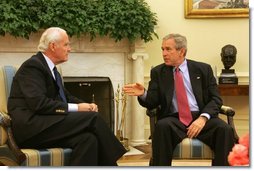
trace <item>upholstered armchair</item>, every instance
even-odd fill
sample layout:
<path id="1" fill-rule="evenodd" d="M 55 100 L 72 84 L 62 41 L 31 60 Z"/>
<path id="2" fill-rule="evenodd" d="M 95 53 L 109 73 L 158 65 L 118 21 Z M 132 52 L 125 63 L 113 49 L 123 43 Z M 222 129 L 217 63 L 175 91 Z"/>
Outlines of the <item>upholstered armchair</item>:
<path id="1" fill-rule="evenodd" d="M 210 149 L 211 148 L 199 140 L 194 138 L 192 139 L 188 138 L 184 138 L 182 142 L 177 145 L 174 151 L 173 156 L 173 160 L 181 160 L 179 159 L 195 161 L 196 160 L 212 160 L 213 158 L 213 151 Z M 229 125 L 233 128 L 236 142 L 237 142 L 239 138 L 236 131 L 234 124 L 233 115 L 234 117 L 235 113 L 234 109 L 228 106 L 223 105 L 220 110 L 220 114 L 226 116 L 226 120 Z M 153 135 L 154 129 L 156 122 L 156 116 L 158 111 L 159 113 L 159 108 L 151 110 L 147 110 L 146 114 L 150 117 L 150 128 L 151 134 L 150 138 L 153 139 Z M 150 160 L 150 165 L 152 165 L 152 157 Z"/>
<path id="2" fill-rule="evenodd" d="M 11 119 L 8 114 L 7 107 L 7 103 L 13 78 L 17 69 L 16 67 L 12 66 L 5 66 L 0 68 L 0 165 L 13 166 L 19 166 L 17 165 L 26 166 L 59 166 L 68 165 L 71 155 L 72 149 L 67 148 L 65 149 L 61 148 L 39 149 L 21 149 L 16 145 L 15 140 L 12 134 L 11 125 Z M 59 67 L 58 70 L 61 74 L 61 70 Z"/>

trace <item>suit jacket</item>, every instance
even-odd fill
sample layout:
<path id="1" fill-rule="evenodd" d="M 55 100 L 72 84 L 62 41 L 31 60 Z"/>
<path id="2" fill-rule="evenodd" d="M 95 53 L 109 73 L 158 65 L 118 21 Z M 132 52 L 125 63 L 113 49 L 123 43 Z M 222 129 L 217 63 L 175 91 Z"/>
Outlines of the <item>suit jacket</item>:
<path id="1" fill-rule="evenodd" d="M 216 79 L 214 78 L 212 69 L 210 65 L 204 63 L 191 60 L 187 60 L 187 64 L 191 83 L 192 87 L 199 109 L 200 113 L 208 113 L 212 117 L 218 117 L 219 110 L 222 104 L 222 100 L 219 95 L 217 87 Z M 151 70 L 151 80 L 150 80 L 145 101 L 140 98 L 138 98 L 140 104 L 148 109 L 152 109 L 160 106 L 159 119 L 166 116 L 172 115 L 172 103 L 174 88 L 174 83 L 173 68 L 172 66 L 168 66 L 164 64 L 160 64 Z"/>
<path id="2" fill-rule="evenodd" d="M 14 136 L 17 142 L 20 143 L 41 132 L 52 125 L 57 123 L 64 119 L 67 114 L 68 116 L 68 104 L 61 101 L 59 94 L 57 83 L 56 83 L 48 66 L 46 61 L 41 52 L 39 52 L 33 56 L 22 64 L 16 73 L 12 84 L 10 95 L 8 101 L 8 111 L 12 119 L 12 125 Z M 64 90 L 68 102 L 73 103 L 78 103 L 83 101 L 71 95 L 68 91 Z"/>

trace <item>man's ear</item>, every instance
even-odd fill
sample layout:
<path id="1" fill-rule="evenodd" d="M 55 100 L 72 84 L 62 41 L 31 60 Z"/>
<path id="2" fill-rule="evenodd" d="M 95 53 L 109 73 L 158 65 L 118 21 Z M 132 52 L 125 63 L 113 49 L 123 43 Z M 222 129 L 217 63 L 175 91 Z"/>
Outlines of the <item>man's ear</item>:
<path id="1" fill-rule="evenodd" d="M 49 49 L 54 52 L 55 50 L 56 44 L 54 42 L 50 42 L 52 43 L 49 43 Z"/>
<path id="2" fill-rule="evenodd" d="M 185 48 L 181 48 L 180 51 L 180 55 L 181 53 L 184 57 L 186 53 L 186 49 Z"/>

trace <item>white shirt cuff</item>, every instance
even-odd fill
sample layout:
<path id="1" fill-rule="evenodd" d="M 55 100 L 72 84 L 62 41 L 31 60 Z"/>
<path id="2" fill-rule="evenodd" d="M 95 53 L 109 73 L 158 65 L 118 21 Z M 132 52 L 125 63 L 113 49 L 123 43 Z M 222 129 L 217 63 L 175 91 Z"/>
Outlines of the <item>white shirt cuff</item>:
<path id="1" fill-rule="evenodd" d="M 139 96 L 139 98 L 143 101 L 145 101 L 147 95 L 147 91 L 145 90 L 143 95 Z"/>
<path id="2" fill-rule="evenodd" d="M 68 112 L 77 112 L 78 110 L 78 104 L 70 103 L 68 103 Z"/>
<path id="3" fill-rule="evenodd" d="M 212 117 L 207 113 L 202 113 L 201 116 L 205 116 L 208 120 Z"/>

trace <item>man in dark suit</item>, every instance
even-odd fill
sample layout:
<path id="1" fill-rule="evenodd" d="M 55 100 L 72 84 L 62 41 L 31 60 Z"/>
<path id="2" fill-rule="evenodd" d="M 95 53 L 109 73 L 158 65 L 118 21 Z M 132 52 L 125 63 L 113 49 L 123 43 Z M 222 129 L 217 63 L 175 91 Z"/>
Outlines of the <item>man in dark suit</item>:
<path id="1" fill-rule="evenodd" d="M 193 138 L 197 138 L 209 145 L 215 154 L 212 164 L 213 165 L 221 166 L 228 165 L 227 157 L 234 144 L 233 129 L 225 122 L 218 117 L 219 110 L 222 105 L 222 101 L 219 95 L 216 82 L 210 65 L 203 63 L 190 60 L 185 58 L 187 50 L 187 41 L 185 37 L 179 34 L 169 34 L 163 38 L 161 50 L 163 55 L 164 63 L 154 67 L 151 71 L 151 79 L 147 91 L 144 86 L 138 83 L 130 84 L 125 85 L 123 89 L 127 95 L 138 96 L 138 100 L 141 105 L 149 109 L 160 107 L 160 111 L 158 115 L 158 120 L 155 126 L 154 135 L 152 144 L 153 154 L 153 165 L 162 166 L 171 165 L 172 159 L 173 151 L 177 144 L 181 142 L 186 137 Z M 185 90 L 179 91 L 185 93 L 187 103 L 186 107 L 181 107 L 180 101 L 184 98 L 178 99 L 179 95 L 176 90 L 180 87 L 180 83 L 175 83 L 178 71 L 183 79 L 183 86 Z M 189 122 L 180 121 L 180 111 L 185 114 L 189 113 L 188 117 L 191 118 Z M 185 108 L 190 110 L 182 112 Z"/>
<path id="2" fill-rule="evenodd" d="M 125 149 L 99 115 L 97 105 L 93 103 L 86 103 L 79 99 L 73 96 L 67 91 L 63 87 L 59 73 L 54 69 L 56 65 L 64 62 L 68 60 L 68 54 L 71 50 L 68 36 L 65 30 L 57 27 L 53 27 L 46 30 L 42 35 L 38 46 L 39 52 L 23 63 L 15 75 L 12 86 L 8 103 L 8 111 L 12 119 L 12 125 L 14 136 L 19 147 L 24 148 L 43 148 L 62 147 L 73 148 L 70 165 L 79 166 L 111 166 L 116 165 L 116 161 L 127 151 Z"/>

